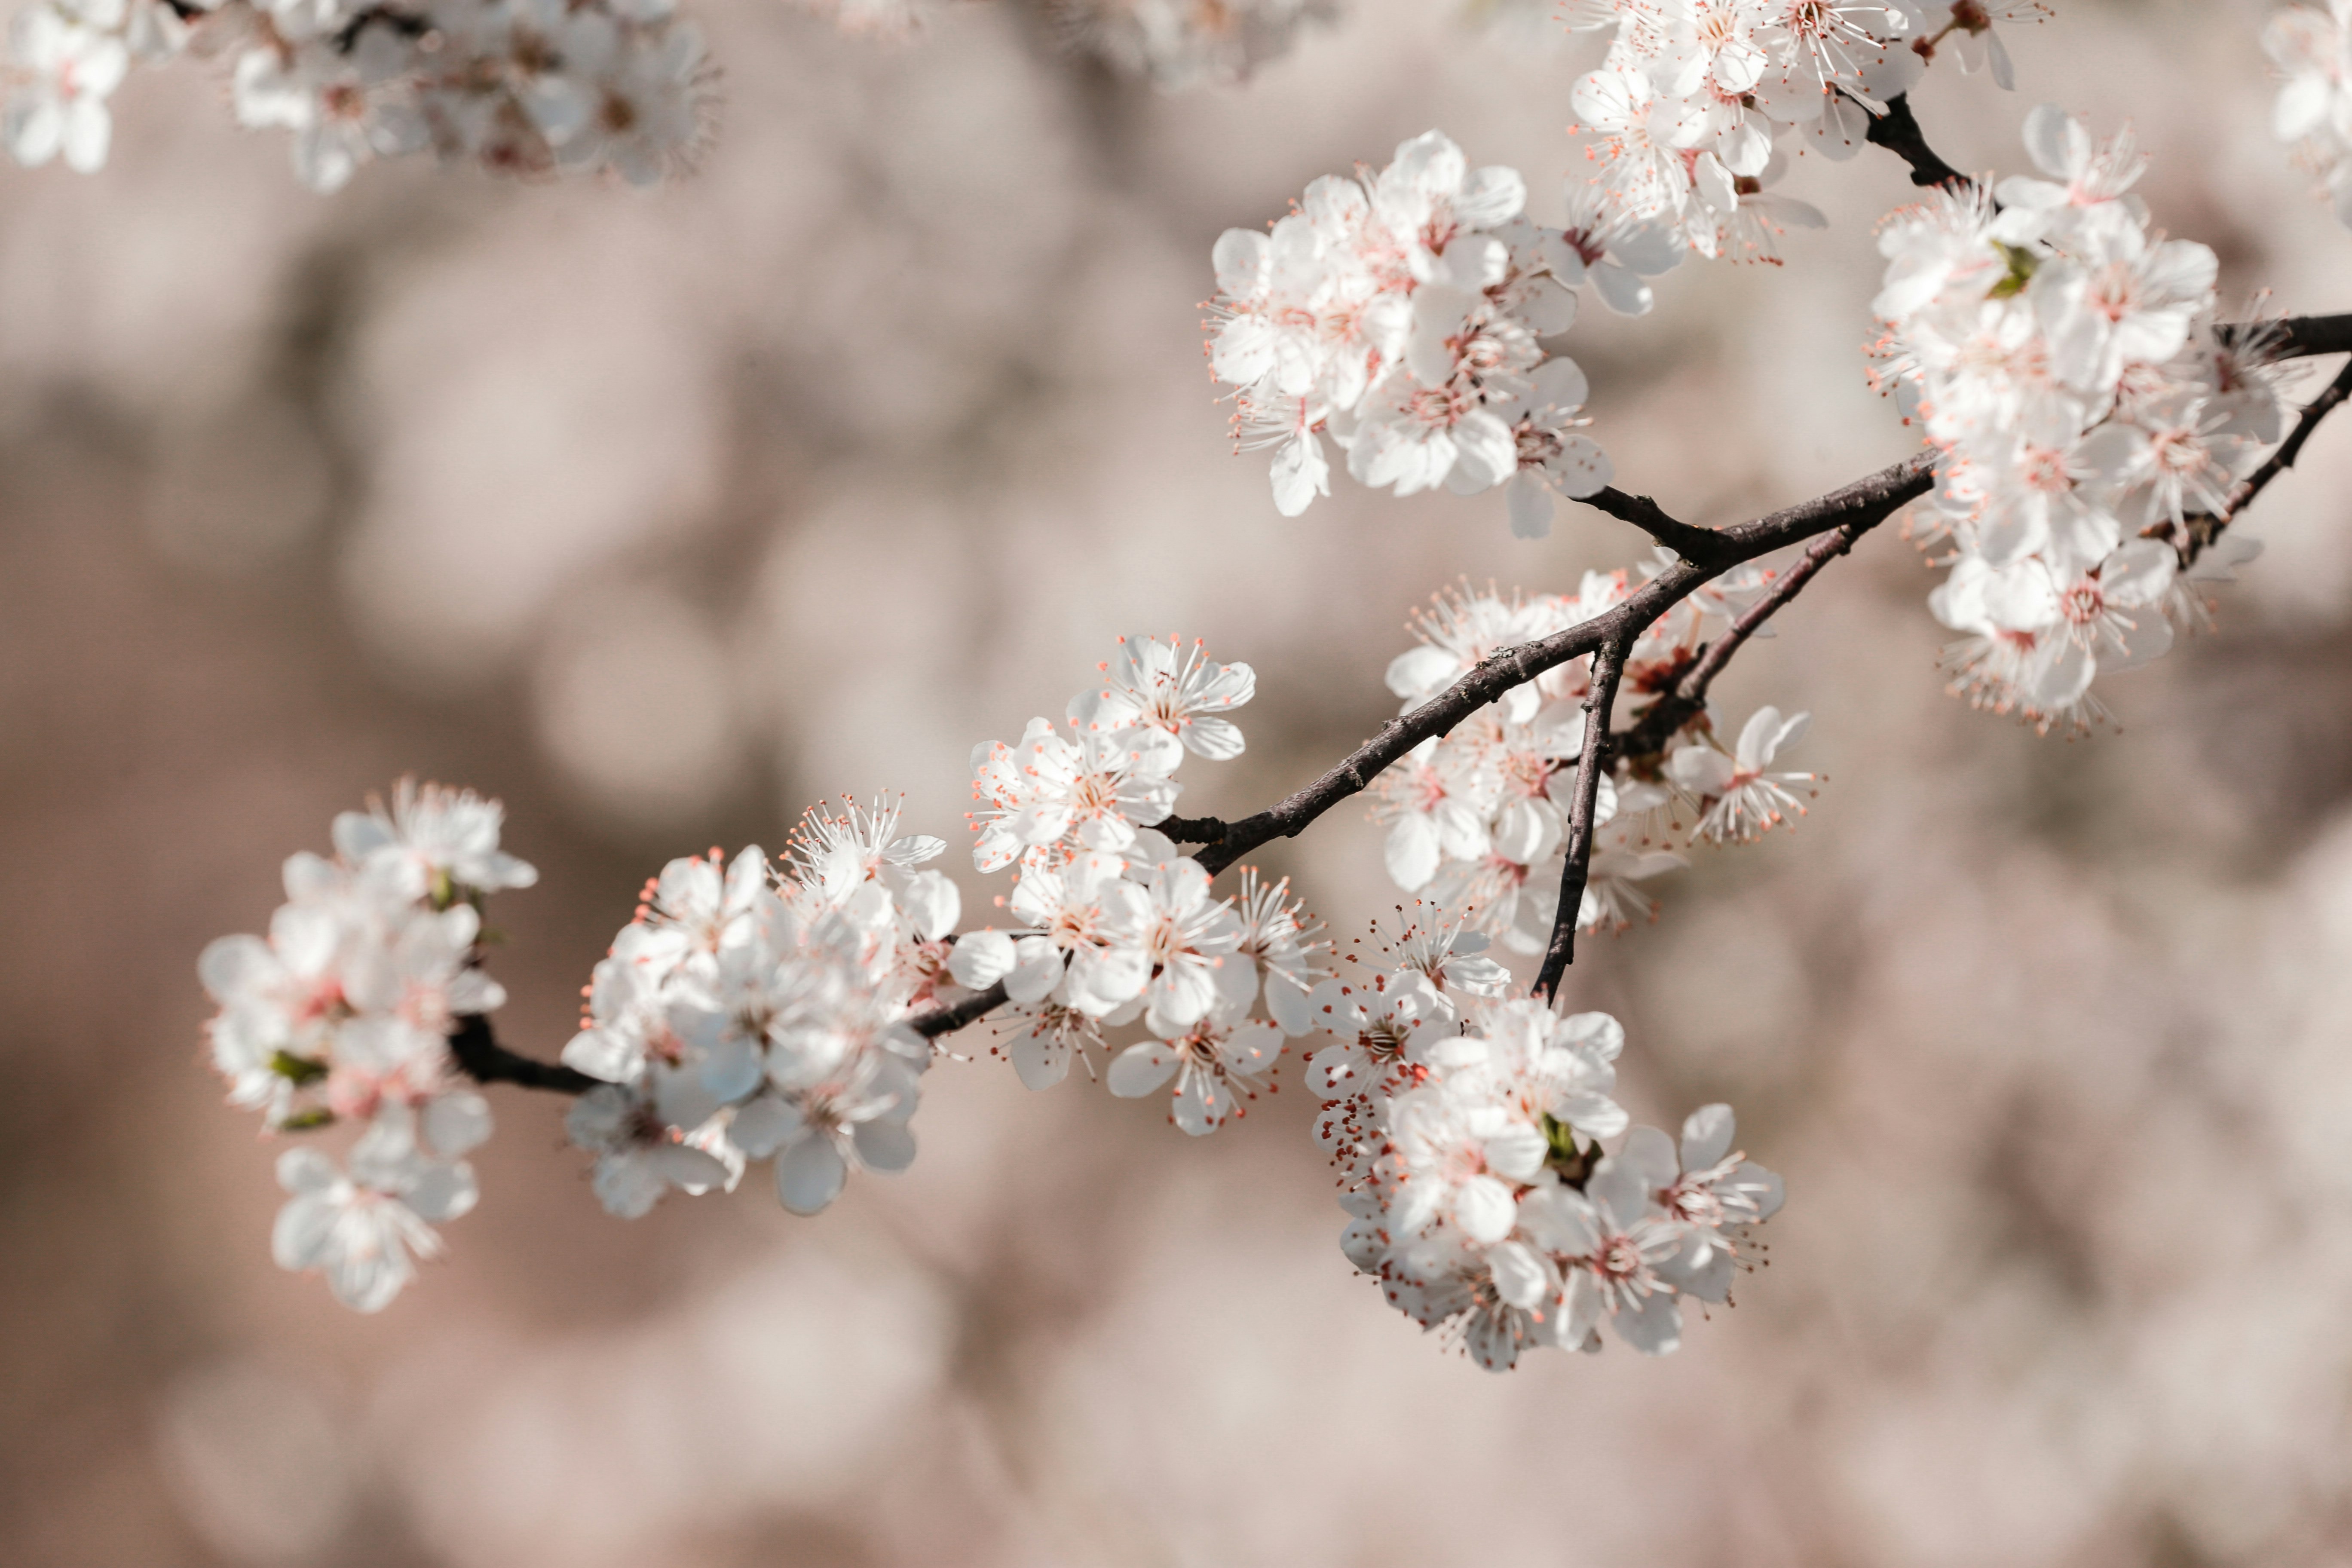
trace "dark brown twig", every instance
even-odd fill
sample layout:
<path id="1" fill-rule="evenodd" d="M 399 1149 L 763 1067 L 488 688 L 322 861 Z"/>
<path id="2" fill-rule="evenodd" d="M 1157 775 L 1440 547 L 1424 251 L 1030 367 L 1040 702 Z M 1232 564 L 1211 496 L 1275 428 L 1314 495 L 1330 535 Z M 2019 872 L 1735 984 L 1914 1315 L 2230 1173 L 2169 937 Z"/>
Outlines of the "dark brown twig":
<path id="1" fill-rule="evenodd" d="M 1725 558 L 1729 549 L 1722 535 L 1716 531 L 1685 523 L 1668 515 L 1651 497 L 1632 495 L 1611 487 L 1581 499 L 1584 503 L 1642 530 L 1685 560 L 1706 566 Z"/>
<path id="2" fill-rule="evenodd" d="M 449 1037 L 450 1048 L 459 1068 L 481 1084 L 505 1083 L 569 1094 L 580 1094 L 598 1087 L 600 1081 L 567 1066 L 546 1063 L 513 1053 L 498 1043 L 487 1015 L 461 1015 Z"/>
<path id="3" fill-rule="evenodd" d="M 957 1030 L 976 1021 L 1009 1000 L 1003 982 L 1000 981 L 987 988 L 954 1004 L 914 1016 L 908 1026 L 926 1038 L 934 1038 Z"/>
<path id="4" fill-rule="evenodd" d="M 2244 337 L 2256 334 L 2274 340 L 2273 358 L 2285 359 L 2352 352 L 2352 313 L 2288 318 L 2273 322 L 2256 321 L 2219 324 L 2214 330 L 2216 339 L 2225 346 L 2234 346 Z"/>
<path id="5" fill-rule="evenodd" d="M 1786 606 L 1829 562 L 1847 552 L 1874 522 L 1843 525 L 1818 540 L 1780 574 L 1761 596 L 1737 617 L 1724 634 L 1706 647 L 1674 687 L 1651 706 L 1633 727 L 1612 738 L 1609 755 L 1645 758 L 1659 754 L 1673 736 L 1705 708 L 1711 683 L 1737 653 L 1780 609 Z"/>
<path id="6" fill-rule="evenodd" d="M 1559 900 L 1549 944 L 1531 994 L 1548 999 L 1554 999 L 1563 970 L 1573 962 L 1574 942 L 1593 847 L 1598 785 L 1608 751 L 1615 700 L 1629 640 L 1605 642 L 1595 655 L 1591 689 L 1583 704 L 1586 717 L 1569 825 Z"/>
<path id="7" fill-rule="evenodd" d="M 1683 560 L 1669 566 L 1625 601 L 1597 616 L 1538 640 L 1499 651 L 1433 699 L 1391 722 L 1323 775 L 1267 811 L 1224 824 L 1223 836 L 1196 858 L 1213 875 L 1267 841 L 1295 836 L 1334 805 L 1368 787 L 1371 780 L 1427 738 L 1444 733 L 1479 709 L 1546 671 L 1616 640 L 1629 646 L 1642 629 L 1720 572 Z M 1750 561 L 1847 523 L 1873 526 L 1931 488 L 1934 454 L 1923 453 L 1808 502 L 1716 533 L 1727 543 L 1728 565 Z"/>
<path id="8" fill-rule="evenodd" d="M 1885 114 L 1869 113 L 1865 140 L 1903 158 L 1910 165 L 1912 184 L 1924 187 L 1937 186 L 1968 187 L 1975 182 L 1942 159 L 1928 144 L 1905 94 L 1896 94 L 1886 100 Z"/>
<path id="9" fill-rule="evenodd" d="M 2272 456 L 2233 489 L 2221 515 L 2199 514 L 2186 519 L 2186 539 L 2178 545 L 2183 567 L 2190 565 L 2215 542 L 2249 503 L 2282 474 L 2294 466 L 2308 440 L 2323 420 L 2352 395 L 2352 361 L 2348 363 L 2303 412 L 2296 425 Z"/>

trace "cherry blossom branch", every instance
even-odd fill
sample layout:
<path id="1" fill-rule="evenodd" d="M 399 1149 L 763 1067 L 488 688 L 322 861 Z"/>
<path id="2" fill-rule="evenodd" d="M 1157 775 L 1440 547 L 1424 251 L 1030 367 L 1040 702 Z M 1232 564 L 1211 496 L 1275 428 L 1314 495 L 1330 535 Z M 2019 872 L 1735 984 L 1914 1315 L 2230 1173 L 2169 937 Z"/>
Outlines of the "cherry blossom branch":
<path id="1" fill-rule="evenodd" d="M 597 1087 L 600 1081 L 566 1066 L 546 1063 L 509 1051 L 496 1040 L 488 1016 L 478 1014 L 461 1015 L 448 1037 L 451 1053 L 462 1071 L 480 1084 L 510 1083 L 522 1087 L 577 1095 Z"/>
<path id="2" fill-rule="evenodd" d="M 1704 704 L 1712 681 L 1766 623 L 1864 534 L 1932 488 L 1936 452 L 1924 451 L 1821 497 L 1734 527 L 1716 531 L 1679 521 L 1648 498 L 1609 489 L 1586 500 L 1597 509 L 1634 525 L 1676 552 L 1678 559 L 1618 606 L 1546 638 L 1496 652 L 1440 694 L 1390 722 L 1326 773 L 1269 809 L 1241 819 L 1170 817 L 1156 826 L 1176 842 L 1203 846 L 1196 860 L 1213 876 L 1275 838 L 1293 837 L 1426 740 L 1444 733 L 1508 691 L 1571 659 L 1630 647 L 1649 625 L 1722 572 L 1809 540 L 1811 545 L 1692 665 L 1632 730 L 1612 735 L 1607 723 L 1622 675 L 1622 657 L 1595 658 L 1594 695 L 1607 694 L 1587 708 L 1587 727 L 1555 931 L 1536 984 L 1536 994 L 1550 995 L 1572 957 L 1575 919 L 1589 876 L 1593 806 L 1600 768 L 1617 755 L 1654 755 Z M 480 1083 L 506 1082 L 575 1095 L 599 1080 L 509 1052 L 496 1042 L 487 1017 L 467 1016 L 450 1039 L 459 1067 Z M 2280 359 L 2352 351 L 2352 313 L 2219 326 L 2223 342 L 2258 328 L 2274 335 Z M 2319 422 L 2352 396 L 2352 364 L 2311 405 L 2282 447 L 2232 496 L 2231 517 L 2296 459 Z M 977 1022 L 1009 1000 L 1003 983 L 909 1020 L 909 1027 L 935 1039 Z"/>
<path id="3" fill-rule="evenodd" d="M 1866 142 L 1895 153 L 1910 165 L 1912 184 L 1923 187 L 1945 185 L 1965 187 L 1973 184 L 1971 178 L 1953 167 L 1931 149 L 1905 94 L 1897 94 L 1886 100 L 1885 114 L 1868 113 Z"/>
<path id="4" fill-rule="evenodd" d="M 1598 786 L 1609 744 L 1615 700 L 1629 640 L 1605 642 L 1595 655 L 1591 689 L 1583 703 L 1586 716 L 1574 795 L 1570 816 L 1559 900 L 1552 931 L 1532 994 L 1546 999 L 1553 998 L 1564 970 L 1573 960 L 1574 940 L 1592 855 Z"/>

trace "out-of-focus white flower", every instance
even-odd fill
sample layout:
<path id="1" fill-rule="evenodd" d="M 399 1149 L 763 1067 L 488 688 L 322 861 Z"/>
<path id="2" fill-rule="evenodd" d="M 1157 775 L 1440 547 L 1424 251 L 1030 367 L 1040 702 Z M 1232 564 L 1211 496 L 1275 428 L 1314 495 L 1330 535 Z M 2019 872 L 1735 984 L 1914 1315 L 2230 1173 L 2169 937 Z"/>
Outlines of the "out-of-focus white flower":
<path id="1" fill-rule="evenodd" d="M 124 8 L 119 3 L 84 7 L 40 2 L 16 13 L 11 26 L 11 58 L 26 76 L 0 112 L 0 127 L 12 154 L 26 166 L 38 166 L 61 154 L 68 167 L 88 174 L 104 166 L 110 142 L 111 121 L 107 100 L 128 71 L 131 52 L 120 31 Z"/>
<path id="2" fill-rule="evenodd" d="M 593 0 L 566 5 L 540 0 L 427 0 L 411 6 L 363 6 L 346 0 L 235 0 L 183 9 L 161 0 L 43 0 L 16 18 L 13 54 L 28 79 L 9 100 L 4 124 L 12 153 L 29 164 L 63 153 L 68 165 L 88 173 L 103 163 L 110 132 L 106 101 L 131 60 L 162 60 L 184 52 L 196 10 L 215 36 L 238 38 L 229 99 L 239 124 L 289 132 L 296 175 L 318 192 L 337 191 L 369 160 L 431 150 L 499 172 L 540 175 L 563 169 L 608 170 L 634 184 L 650 184 L 688 163 L 707 136 L 712 75 L 698 33 L 667 4 Z"/>
<path id="3" fill-rule="evenodd" d="M 1334 21 L 1339 8 L 1329 0 L 1056 0 L 1051 13 L 1079 45 L 1167 92 L 1247 81 L 1259 66 L 1287 54 L 1305 23 Z"/>
<path id="4" fill-rule="evenodd" d="M 416 1260 L 438 1256 L 441 1242 L 432 1226 L 459 1217 L 473 1207 L 478 1194 L 471 1169 L 465 1163 L 427 1159 L 403 1131 L 384 1126 L 372 1131 L 352 1152 L 348 1175 L 316 1148 L 287 1149 L 277 1163 L 279 1184 L 291 1195 L 277 1218 L 271 1243 L 276 1262 L 291 1272 L 321 1272 L 338 1300 L 355 1310 L 373 1313 L 388 1305 L 415 1277 Z"/>
<path id="5" fill-rule="evenodd" d="M 2283 81 L 2273 117 L 2273 130 L 2281 141 L 2299 143 L 2301 154 L 2319 177 L 2339 219 L 2352 227 L 2352 0 L 2330 0 L 2326 9 L 2304 5 L 2283 9 L 2271 18 L 2262 40 Z"/>
<path id="6" fill-rule="evenodd" d="M 333 836 L 337 851 L 353 864 L 387 876 L 409 898 L 429 897 L 442 906 L 468 895 L 531 887 L 538 880 L 535 868 L 499 848 L 503 807 L 472 792 L 404 779 L 396 785 L 389 812 L 380 801 L 372 802 L 367 812 L 344 812 L 334 820 Z"/>
<path id="7" fill-rule="evenodd" d="M 642 1218 L 672 1186 L 694 1194 L 724 1184 L 729 1173 L 719 1158 L 690 1143 L 661 1117 L 650 1097 L 634 1085 L 615 1084 L 596 1088 L 581 1096 L 566 1115 L 565 1129 L 572 1143 L 595 1155 L 591 1184 L 601 1205 L 617 1218 Z"/>
<path id="8" fill-rule="evenodd" d="M 499 807 L 469 793 L 403 783 L 394 816 L 347 814 L 336 822 L 337 858 L 299 853 L 285 863 L 287 902 L 272 917 L 268 937 L 229 936 L 208 944 L 198 963 L 198 976 L 220 1010 L 207 1026 L 214 1062 L 229 1083 L 230 1102 L 261 1110 L 272 1129 L 300 1132 L 340 1123 L 362 1128 L 344 1170 L 315 1148 L 289 1149 L 279 1163 L 280 1182 L 292 1195 L 278 1219 L 274 1250 L 284 1268 L 323 1272 L 338 1299 L 361 1310 L 380 1310 L 413 1278 L 415 1259 L 435 1256 L 440 1244 L 432 1226 L 467 1213 L 477 1196 L 471 1170 L 459 1159 L 490 1135 L 490 1109 L 457 1069 L 450 1036 L 505 1003 L 505 991 L 478 968 L 479 901 L 492 889 L 528 886 L 536 873 L 498 848 Z"/>

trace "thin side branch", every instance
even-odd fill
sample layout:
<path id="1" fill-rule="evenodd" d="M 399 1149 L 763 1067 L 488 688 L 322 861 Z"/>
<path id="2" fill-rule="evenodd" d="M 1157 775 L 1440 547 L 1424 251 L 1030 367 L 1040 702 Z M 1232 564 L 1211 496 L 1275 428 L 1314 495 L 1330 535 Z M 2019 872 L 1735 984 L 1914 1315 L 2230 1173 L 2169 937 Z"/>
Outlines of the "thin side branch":
<path id="1" fill-rule="evenodd" d="M 512 1083 L 522 1087 L 577 1095 L 598 1087 L 600 1081 L 566 1066 L 546 1063 L 511 1052 L 497 1042 L 488 1016 L 478 1014 L 462 1015 L 448 1038 L 451 1051 L 460 1069 L 480 1084 Z"/>
<path id="2" fill-rule="evenodd" d="M 1517 686 L 1613 641 L 1629 646 L 1648 625 L 1729 565 L 1737 565 L 1848 523 L 1874 526 L 1932 487 L 1934 453 L 1922 453 L 1815 500 L 1716 533 L 1727 544 L 1727 559 L 1708 566 L 1680 560 L 1610 611 L 1542 639 L 1496 652 L 1436 697 L 1393 721 L 1317 780 L 1267 811 L 1223 825 L 1223 836 L 1196 858 L 1213 876 L 1273 838 L 1293 837 L 1335 805 L 1368 787 L 1371 780 L 1425 740 L 1444 732 Z"/>
<path id="3" fill-rule="evenodd" d="M 1632 495 L 1612 487 L 1582 499 L 1583 503 L 1635 526 L 1685 559 L 1699 564 L 1708 564 L 1726 556 L 1729 547 L 1718 531 L 1680 521 L 1667 513 L 1651 497 Z"/>
<path id="4" fill-rule="evenodd" d="M 2192 563 L 2249 504 L 2282 473 L 2294 467 L 2316 427 L 2352 394 L 2352 362 L 2348 362 L 2334 379 L 2303 412 L 2295 426 L 2272 456 L 2233 490 L 2221 517 L 2199 516 L 2187 519 L 2188 540 L 2182 552 L 2184 564 Z"/>
<path id="5" fill-rule="evenodd" d="M 1711 682 L 1769 619 L 1794 598 L 1832 560 L 1846 553 L 1874 522 L 1844 524 L 1814 542 L 1797 562 L 1791 563 L 1762 595 L 1732 623 L 1722 637 L 1708 644 L 1672 690 L 1662 696 L 1633 728 L 1611 739 L 1610 756 L 1650 757 L 1661 752 L 1671 737 L 1705 708 Z"/>
<path id="6" fill-rule="evenodd" d="M 1551 935 L 1532 994 L 1548 1000 L 1554 998 L 1564 969 L 1573 962 L 1574 942 L 1593 847 L 1598 784 L 1605 764 L 1615 700 L 1628 642 L 1605 642 L 1595 656 L 1591 687 L 1584 703 L 1586 717 L 1569 826 L 1559 899 Z"/>

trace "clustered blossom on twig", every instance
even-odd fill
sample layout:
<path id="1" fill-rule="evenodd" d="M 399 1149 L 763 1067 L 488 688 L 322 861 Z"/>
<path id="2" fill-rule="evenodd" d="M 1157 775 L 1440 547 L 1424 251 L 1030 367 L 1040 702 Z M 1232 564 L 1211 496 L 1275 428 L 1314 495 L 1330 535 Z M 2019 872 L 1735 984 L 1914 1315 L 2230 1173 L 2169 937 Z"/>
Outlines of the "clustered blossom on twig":
<path id="1" fill-rule="evenodd" d="M 1400 145 L 1386 169 L 1315 180 L 1296 210 L 1264 232 L 1227 229 L 1213 251 L 1218 286 L 1209 357 L 1214 378 L 1233 387 L 1236 447 L 1275 447 L 1271 477 L 1276 509 L 1294 517 L 1330 489 L 1325 435 L 1345 450 L 1351 476 L 1404 497 L 1441 487 L 1466 496 L 1509 483 L 1513 531 L 1532 538 L 1549 531 L 1553 493 L 1580 498 L 1608 484 L 1612 472 L 1605 453 L 1580 432 L 1587 380 L 1572 358 L 1548 354 L 1537 340 L 1570 328 L 1586 262 L 1568 234 L 1527 221 L 1525 182 L 1507 166 L 1471 167 L 1455 143 L 1433 130 Z"/>
<path id="2" fill-rule="evenodd" d="M 593 1185 L 610 1213 L 637 1218 L 673 1186 L 693 1194 L 736 1184 L 750 1160 L 771 1159 L 779 1200 L 795 1214 L 818 1214 L 840 1194 L 851 1168 L 897 1173 L 916 1156 L 910 1123 L 933 1049 L 908 1023 L 940 983 L 944 944 L 961 910 L 955 884 L 922 865 L 945 850 L 942 839 L 898 833 L 899 806 L 887 799 L 869 808 L 847 800 L 805 812 L 784 860 L 775 865 L 754 845 L 722 866 L 719 852 L 673 861 L 646 888 L 644 902 L 593 975 L 582 1030 L 563 1050 L 564 1064 L 603 1083 L 577 1103 L 567 1121 L 572 1141 L 596 1155 Z"/>
<path id="3" fill-rule="evenodd" d="M 975 992 L 1002 984 L 1009 1002 L 992 1022 L 999 1046 L 1030 1089 L 1048 1088 L 1105 1045 L 1104 1030 L 1140 1020 L 1149 1036 L 1116 1055 L 1104 1076 L 1112 1094 L 1133 1099 L 1168 1089 L 1173 1122 L 1201 1136 L 1245 1113 L 1292 1037 L 1308 1030 L 1307 993 L 1325 972 L 1318 958 L 1328 947 L 1283 882 L 1264 888 L 1247 872 L 1238 899 L 1214 899 L 1209 873 L 1161 832 L 1181 787 L 1172 775 L 1186 754 L 1223 761 L 1242 752 L 1244 737 L 1225 715 L 1255 695 L 1251 668 L 1209 662 L 1198 642 L 1127 637 L 1093 686 L 1071 700 L 1065 724 L 1034 718 L 1018 743 L 990 742 L 974 749 L 974 867 L 984 873 L 1013 868 L 1016 884 L 1004 907 L 1021 924 L 964 934 L 948 961 L 953 979 Z"/>
<path id="4" fill-rule="evenodd" d="M 1667 1354 L 1680 1345 L 1682 1299 L 1727 1303 L 1735 1278 L 1760 1255 L 1751 1230 L 1781 1206 L 1781 1180 L 1732 1150 L 1734 1121 L 1728 1106 L 1707 1106 L 1687 1119 L 1679 1145 L 1654 1128 L 1633 1128 L 1612 1096 L 1624 1033 L 1607 1014 L 1557 1015 L 1548 1001 L 1509 994 L 1507 972 L 1481 955 L 1485 942 L 1428 909 L 1432 925 L 1409 925 L 1363 979 L 1318 987 L 1317 1019 L 1336 1039 L 1307 1062 L 1307 1086 L 1322 1103 L 1315 1132 L 1339 1175 L 1341 1205 L 1350 1216 L 1340 1245 L 1357 1268 L 1379 1280 L 1389 1302 L 1424 1327 L 1456 1336 L 1473 1361 L 1491 1371 L 1508 1371 L 1529 1348 L 1599 1351 L 1601 1323 L 1643 1354 Z M 1628 1134 L 1613 1153 L 1601 1141 Z"/>
<path id="5" fill-rule="evenodd" d="M 58 156 L 84 174 L 103 166 L 111 132 L 108 101 L 131 63 L 159 63 L 186 53 L 233 56 L 232 102 L 239 124 L 290 132 L 295 173 L 314 190 L 334 191 L 372 158 L 427 151 L 509 174 L 609 170 L 635 184 L 653 184 L 693 156 L 709 131 L 713 75 L 697 29 L 663 0 L 34 0 L 12 24 L 15 84 L 5 110 L 5 142 L 18 162 L 35 166 Z"/>
<path id="6" fill-rule="evenodd" d="M 2214 320 L 2216 258 L 2206 246 L 2150 233 L 2146 205 L 2130 192 L 2147 166 L 2128 131 L 2098 143 L 2084 122 L 2044 105 L 2026 120 L 2025 142 L 2043 177 L 1945 186 L 1883 226 L 1879 246 L 1890 264 L 1874 309 L 1885 324 L 1877 374 L 1938 453 L 1937 490 L 1914 512 L 1915 530 L 1950 545 L 1951 574 L 1930 600 L 1937 619 L 1964 637 L 1947 654 L 1959 690 L 1980 705 L 2021 713 L 2042 728 L 2080 729 L 2104 712 L 2091 688 L 2095 674 L 2147 662 L 2171 646 L 2174 618 L 2193 625 L 2204 610 L 2183 578 L 2221 580 L 2255 548 L 2237 533 L 2209 552 L 2193 546 L 2189 519 L 2229 516 L 2236 486 L 2285 431 L 2273 341 L 2261 331 L 2221 336 Z"/>
<path id="7" fill-rule="evenodd" d="M 334 858 L 299 852 L 283 868 L 288 901 L 273 916 L 268 935 L 220 938 L 202 953 L 198 974 L 220 1010 L 207 1026 L 213 1063 L 228 1081 L 230 1103 L 260 1110 L 271 1131 L 300 1131 L 350 1123 L 363 1129 L 343 1166 L 309 1145 L 287 1150 L 277 1169 L 290 1197 L 277 1221 L 272 1250 L 283 1268 L 321 1271 L 339 1300 L 363 1312 L 386 1306 L 414 1276 L 415 1259 L 438 1254 L 436 1224 L 463 1215 L 477 1201 L 475 1175 L 462 1157 L 490 1133 L 490 1110 L 455 1063 L 448 1038 L 461 1018 L 496 1010 L 505 993 L 476 965 L 486 895 L 534 883 L 534 868 L 499 849 L 501 808 L 470 793 L 402 784 L 390 808 L 341 814 L 333 824 Z"/>

